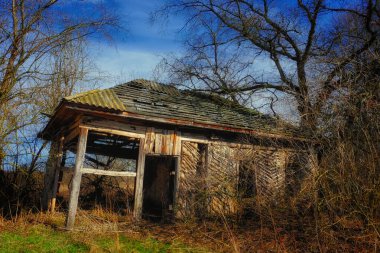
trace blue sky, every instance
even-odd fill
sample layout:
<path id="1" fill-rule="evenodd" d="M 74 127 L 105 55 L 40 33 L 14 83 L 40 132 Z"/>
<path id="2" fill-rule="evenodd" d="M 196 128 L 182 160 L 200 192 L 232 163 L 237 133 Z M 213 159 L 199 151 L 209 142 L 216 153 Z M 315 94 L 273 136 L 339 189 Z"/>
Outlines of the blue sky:
<path id="1" fill-rule="evenodd" d="M 160 61 L 162 57 L 170 53 L 178 53 L 181 49 L 181 41 L 178 32 L 183 22 L 179 19 L 165 24 L 162 22 L 154 24 L 150 23 L 150 13 L 159 7 L 162 1 L 116 0 L 110 1 L 101 1 L 112 9 L 116 9 L 117 14 L 120 18 L 120 24 L 127 30 L 113 34 L 113 41 L 94 39 L 90 40 L 89 49 L 91 57 L 104 76 L 109 76 L 108 81 L 101 85 L 103 88 L 133 79 L 142 78 L 151 79 L 153 70 Z"/>
<path id="2" fill-rule="evenodd" d="M 185 19 L 178 16 L 171 16 L 169 22 L 160 21 L 153 24 L 150 21 L 150 14 L 162 6 L 165 0 L 105 0 L 86 0 L 93 2 L 100 2 L 106 4 L 110 9 L 114 8 L 117 14 L 120 18 L 120 23 L 127 30 L 118 34 L 114 34 L 112 42 L 96 39 L 90 40 L 90 45 L 89 52 L 96 65 L 99 69 L 101 75 L 105 76 L 100 83 L 96 85 L 99 88 L 106 88 L 138 78 L 153 79 L 153 71 L 162 58 L 171 53 L 180 54 L 183 49 L 180 29 L 183 27 Z M 261 64 L 255 66 L 257 73 L 262 72 L 262 75 L 267 75 L 269 70 L 273 69 L 273 64 L 266 59 L 258 59 Z M 256 102 L 260 104 L 261 100 Z M 98 71 L 93 74 L 97 75 Z M 92 87 L 86 87 L 87 89 Z"/>

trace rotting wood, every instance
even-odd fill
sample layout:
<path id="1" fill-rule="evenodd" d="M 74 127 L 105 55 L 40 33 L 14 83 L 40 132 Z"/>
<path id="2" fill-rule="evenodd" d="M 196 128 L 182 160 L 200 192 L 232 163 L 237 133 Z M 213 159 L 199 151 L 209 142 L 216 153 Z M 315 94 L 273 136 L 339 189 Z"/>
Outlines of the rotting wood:
<path id="1" fill-rule="evenodd" d="M 93 174 L 98 175 L 113 176 L 130 177 L 135 177 L 136 175 L 136 173 L 135 172 L 121 171 L 116 171 L 104 170 L 88 168 L 82 168 L 81 171 L 82 174 Z"/>
<path id="2" fill-rule="evenodd" d="M 159 154 L 161 153 L 162 147 L 162 133 L 158 133 L 158 131 L 155 135 L 155 142 L 154 153 Z"/>
<path id="3" fill-rule="evenodd" d="M 181 132 L 173 130 L 168 130 L 156 129 L 152 127 L 148 127 L 146 132 L 146 136 L 144 146 L 144 150 L 145 154 L 154 155 L 171 155 L 178 156 L 180 155 L 181 141 Z"/>
<path id="4" fill-rule="evenodd" d="M 145 155 L 144 148 L 145 138 L 141 138 L 140 141 L 139 152 L 137 164 L 136 180 L 135 185 L 135 191 L 134 210 L 133 214 L 135 219 L 140 219 L 142 214 L 143 194 L 143 181 L 144 177 L 145 159 Z"/>
<path id="5" fill-rule="evenodd" d="M 173 155 L 178 156 L 180 156 L 181 152 L 181 132 L 177 131 L 176 131 L 174 135 L 173 144 Z"/>
<path id="6" fill-rule="evenodd" d="M 168 153 L 168 130 L 163 130 L 162 137 L 161 135 L 162 140 L 161 149 L 159 153 L 165 155 L 169 154 Z"/>
<path id="7" fill-rule="evenodd" d="M 173 130 L 169 130 L 168 133 L 167 139 L 168 143 L 167 146 L 168 144 L 168 153 L 166 154 L 170 155 L 173 155 L 174 138 L 175 132 Z"/>
<path id="8" fill-rule="evenodd" d="M 66 229 L 71 230 L 73 229 L 78 205 L 78 199 L 80 190 L 81 176 L 82 176 L 81 169 L 83 165 L 86 150 L 86 146 L 88 133 L 88 128 L 80 128 L 80 133 L 78 138 L 76 158 L 73 177 L 72 182 L 70 194 L 68 214 L 66 218 Z"/>
<path id="9" fill-rule="evenodd" d="M 150 127 L 148 128 L 147 128 L 145 141 L 144 146 L 144 151 L 146 154 L 154 152 L 153 151 L 155 139 L 155 129 L 151 127 Z"/>

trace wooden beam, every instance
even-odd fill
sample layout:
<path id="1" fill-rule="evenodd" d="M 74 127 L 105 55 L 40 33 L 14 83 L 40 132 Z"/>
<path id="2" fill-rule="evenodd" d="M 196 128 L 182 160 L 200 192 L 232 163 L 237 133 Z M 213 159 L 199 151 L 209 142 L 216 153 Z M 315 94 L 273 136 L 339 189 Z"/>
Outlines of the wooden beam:
<path id="1" fill-rule="evenodd" d="M 83 125 L 89 126 L 92 127 L 96 127 L 108 129 L 116 130 L 134 133 L 140 134 L 144 135 L 146 131 L 146 127 L 141 125 L 132 124 L 127 122 L 123 122 L 117 121 L 103 117 L 99 118 L 100 117 L 89 117 L 85 116 L 84 118 L 83 116 Z"/>
<path id="2" fill-rule="evenodd" d="M 69 205 L 69 209 L 68 214 L 66 218 L 66 227 L 68 230 L 72 230 L 74 226 L 78 203 L 78 199 L 80 190 L 81 176 L 82 176 L 81 169 L 83 165 L 86 150 L 86 146 L 88 133 L 88 129 L 84 128 L 80 129 L 78 144 L 77 142 L 77 148 L 76 159 L 70 194 Z"/>
<path id="3" fill-rule="evenodd" d="M 80 128 L 85 128 L 89 130 L 94 130 L 92 131 L 107 133 L 112 134 L 129 137 L 134 138 L 145 138 L 145 134 L 142 134 L 130 132 L 119 130 L 115 130 L 107 128 L 96 127 L 85 125 L 80 125 Z"/>
<path id="4" fill-rule="evenodd" d="M 77 128 L 72 129 L 66 136 L 64 142 L 65 144 L 69 142 L 79 135 L 80 130 L 78 126 Z"/>
<path id="5" fill-rule="evenodd" d="M 152 116 L 142 115 L 137 113 L 129 112 L 122 112 L 121 114 L 117 114 L 109 112 L 105 112 L 95 111 L 93 109 L 80 107 L 73 105 L 74 104 L 65 106 L 69 109 L 90 113 L 104 117 L 114 117 L 119 118 L 134 119 L 153 122 L 173 125 L 194 127 L 202 129 L 214 129 L 219 131 L 246 134 L 263 138 L 270 138 L 290 140 L 295 140 L 299 141 L 304 142 L 314 143 L 314 141 L 309 139 L 310 138 L 302 137 L 288 136 L 278 133 L 267 133 L 260 130 L 256 130 L 238 127 L 234 127 L 212 123 L 199 122 L 191 120 L 182 119 L 150 117 Z"/>
<path id="6" fill-rule="evenodd" d="M 56 200 L 56 196 L 57 192 L 59 175 L 61 170 L 62 159 L 63 155 L 63 151 L 64 137 L 62 136 L 59 141 L 59 145 L 57 157 L 55 163 L 55 171 L 54 178 L 51 195 L 52 197 L 50 205 L 50 209 L 51 213 L 54 213 L 55 212 Z"/>
<path id="7" fill-rule="evenodd" d="M 174 217 L 178 217 L 178 211 L 177 211 L 177 214 L 176 211 L 177 210 L 179 210 L 177 205 L 178 199 L 178 193 L 180 181 L 180 175 L 181 157 L 179 156 L 177 157 L 175 157 L 175 175 L 174 186 L 173 203 Z"/>
<path id="8" fill-rule="evenodd" d="M 140 219 L 142 214 L 143 194 L 143 182 L 144 178 L 145 160 L 145 155 L 144 148 L 145 138 L 140 138 L 139 152 L 137 166 L 137 170 L 135 187 L 134 206 L 134 210 L 133 214 L 135 219 Z"/>
<path id="9" fill-rule="evenodd" d="M 232 142 L 215 140 L 209 140 L 205 137 L 202 138 L 198 136 L 190 137 L 187 133 L 186 136 L 181 135 L 181 142 L 191 142 L 203 144 L 207 144 L 220 145 L 227 146 L 233 148 L 242 149 L 263 150 L 279 150 L 279 149 L 288 151 L 305 152 L 307 152 L 300 149 L 285 147 L 276 147 L 264 146 L 256 144 L 247 144 L 240 142 L 236 141 Z"/>
<path id="10" fill-rule="evenodd" d="M 117 176 L 130 177 L 134 177 L 136 176 L 136 172 L 118 171 L 102 170 L 98 169 L 86 168 L 82 168 L 81 171 L 82 174 L 86 173 L 89 174 L 101 175 L 110 176 Z"/>

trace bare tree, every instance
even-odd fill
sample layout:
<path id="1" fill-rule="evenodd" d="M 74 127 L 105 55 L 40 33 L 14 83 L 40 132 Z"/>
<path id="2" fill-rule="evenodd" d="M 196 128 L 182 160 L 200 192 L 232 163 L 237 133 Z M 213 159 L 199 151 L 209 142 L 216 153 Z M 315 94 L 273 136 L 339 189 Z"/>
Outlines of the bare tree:
<path id="1" fill-rule="evenodd" d="M 9 111 L 10 103 L 15 100 L 27 96 L 28 91 L 32 88 L 33 84 L 47 78 L 50 73 L 44 73 L 44 64 L 48 54 L 59 47 L 63 45 L 87 36 L 107 31 L 107 27 L 113 27 L 116 23 L 116 17 L 107 13 L 107 8 L 100 8 L 96 5 L 91 3 L 82 3 L 66 2 L 54 0 L 40 0 L 36 1 L 22 0 L 14 0 L 10 1 L 0 1 L 0 110 L 5 116 L 5 112 Z M 4 140 L 6 136 L 23 126 L 18 124 L 9 124 L 9 119 L 1 116 L 0 123 L 3 128 L 0 137 L 0 143 L 1 147 L 5 145 Z M 4 157 L 4 151 L 0 148 L 0 165 Z M 75 11 L 68 7 L 75 4 Z"/>
<path id="2" fill-rule="evenodd" d="M 292 97 L 297 103 L 301 126 L 313 131 L 317 125 L 319 112 L 323 109 L 325 103 L 337 89 L 344 85 L 340 75 L 342 70 L 348 67 L 357 59 L 370 49 L 379 37 L 379 23 L 380 5 L 378 1 L 369 0 L 365 1 L 355 1 L 348 3 L 344 1 L 330 2 L 321 0 L 309 1 L 300 0 L 291 2 L 275 1 L 216 0 L 208 1 L 199 0 L 191 1 L 184 0 L 170 2 L 158 12 L 159 14 L 175 12 L 187 16 L 186 31 L 195 39 L 188 43 L 188 53 L 184 57 L 170 62 L 170 71 L 175 75 L 191 81 L 198 80 L 213 92 L 223 95 L 241 93 L 249 91 L 253 93 L 264 90 L 270 90 L 277 94 L 282 93 Z M 233 58 L 234 50 L 241 50 L 245 58 L 240 55 L 239 60 L 252 65 L 254 58 L 248 58 L 259 55 L 261 61 L 271 62 L 273 74 L 259 77 L 253 73 L 249 76 L 243 64 L 242 73 L 236 77 L 233 85 L 224 83 L 231 83 L 225 75 L 220 78 L 220 63 L 216 60 L 224 55 Z M 341 24 L 350 20 L 356 20 L 354 24 L 342 28 Z M 230 51 L 214 50 L 221 46 L 235 48 Z M 204 73 L 205 65 L 211 70 Z M 356 36 L 356 41 L 352 43 L 352 36 Z M 235 68 L 237 64 L 227 65 Z M 218 83 L 210 87 L 209 83 Z M 254 64 L 261 64 L 258 60 Z M 200 41 L 197 35 L 202 36 Z"/>
<path id="3" fill-rule="evenodd" d="M 8 102 L 6 107 L 9 112 L 7 120 L 3 121 L 19 126 L 16 132 L 15 128 L 9 127 L 12 131 L 4 141 L 8 144 L 4 148 L 6 157 L 4 167 L 8 172 L 18 176 L 14 178 L 8 178 L 7 182 L 0 189 L 0 195 L 11 188 L 15 188 L 7 197 L 7 201 L 0 201 L 0 203 L 12 207 L 10 211 L 21 210 L 18 208 L 25 208 L 29 205 L 38 205 L 39 195 L 42 189 L 42 185 L 46 188 L 51 188 L 52 184 L 50 174 L 55 172 L 55 158 L 57 154 L 57 144 L 53 142 L 50 146 L 46 140 L 41 140 L 36 137 L 38 133 L 48 117 L 43 115 L 50 115 L 63 97 L 71 95 L 73 92 L 82 88 L 91 88 L 86 81 L 96 82 L 91 75 L 93 68 L 87 54 L 85 40 L 82 38 L 77 40 L 71 40 L 67 43 L 63 44 L 46 54 L 43 69 L 44 73 L 49 73 L 28 88 L 20 87 L 26 98 L 18 97 Z M 43 184 L 39 174 L 44 171 L 46 176 Z M 29 201 L 30 191 L 35 194 L 33 201 Z M 15 179 L 19 179 L 22 174 L 24 180 L 15 181 Z M 20 104 L 15 103 L 20 100 Z M 43 196 L 44 200 L 48 196 Z M 14 90 L 19 87 L 16 85 Z M 86 87 L 82 87 L 85 83 Z M 34 189 L 31 185 L 35 185 Z"/>
<path id="4" fill-rule="evenodd" d="M 213 19 L 208 22 L 201 22 L 205 30 L 202 34 L 191 40 L 186 41 L 186 45 L 190 52 L 182 57 L 178 58 L 174 55 L 163 59 L 159 67 L 164 67 L 163 71 L 169 73 L 170 81 L 179 85 L 182 84 L 190 89 L 200 91 L 215 91 L 222 92 L 233 101 L 242 103 L 246 102 L 242 92 L 235 92 L 235 90 L 240 88 L 246 83 L 253 82 L 252 67 L 252 59 L 243 55 L 244 51 L 238 46 L 229 44 L 228 41 L 224 41 L 223 27 L 221 24 L 215 25 Z"/>
<path id="5" fill-rule="evenodd" d="M 379 219 L 379 183 L 380 117 L 379 62 L 380 2 L 373 0 L 341 1 L 307 0 L 288 1 L 249 0 L 182 0 L 169 2 L 157 14 L 179 14 L 187 17 L 185 27 L 186 50 L 184 55 L 166 59 L 165 65 L 171 81 L 190 83 L 191 88 L 216 93 L 233 99 L 241 94 L 249 96 L 268 90 L 278 97 L 286 96 L 296 102 L 301 126 L 315 135 L 321 148 L 313 160 L 317 168 L 302 184 L 302 190 L 289 197 L 285 207 L 290 212 L 286 218 L 281 212 L 271 218 L 286 222 L 286 226 L 291 226 L 293 219 L 297 220 L 296 231 L 305 234 L 302 226 L 308 227 L 321 252 L 334 243 L 339 246 L 340 239 L 352 236 L 374 238 L 376 249 L 380 238 Z M 234 59 L 233 64 L 222 64 L 230 72 L 240 73 L 229 80 L 231 76 L 220 74 L 220 61 L 215 59 Z M 347 221 L 360 225 L 360 229 L 352 235 L 348 235 Z M 296 173 L 301 174 L 308 170 L 302 162 Z M 266 65 L 267 74 L 259 73 L 260 65 Z M 295 204 L 292 211 L 289 203 Z M 241 67 L 236 62 L 246 64 Z M 257 213 L 262 217 L 260 208 Z"/>

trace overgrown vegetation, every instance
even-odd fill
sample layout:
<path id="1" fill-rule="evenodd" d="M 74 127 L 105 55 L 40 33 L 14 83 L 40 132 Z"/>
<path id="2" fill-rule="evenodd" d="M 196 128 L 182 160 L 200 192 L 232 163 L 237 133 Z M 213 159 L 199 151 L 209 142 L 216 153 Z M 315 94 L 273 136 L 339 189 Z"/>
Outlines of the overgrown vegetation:
<path id="1" fill-rule="evenodd" d="M 168 241 L 162 238 L 154 238 L 154 236 L 139 234 L 139 231 L 127 230 L 122 225 L 116 232 L 108 229 L 104 229 L 108 223 L 94 225 L 94 221 L 91 221 L 91 229 L 86 231 L 77 230 L 71 233 L 58 228 L 63 226 L 63 214 L 58 214 L 54 217 L 28 214 L 30 215 L 24 215 L 12 221 L 8 221 L 1 224 L 0 239 L 1 243 L 0 248 L 0 252 L 158 252 L 210 252 L 202 247 L 190 247 L 182 243 L 178 240 Z M 84 219 L 79 225 L 82 225 L 87 221 Z M 116 224 L 112 224 L 114 228 L 120 226 Z"/>
<path id="2" fill-rule="evenodd" d="M 117 19 L 115 15 L 109 13 L 108 8 L 95 3 L 87 4 L 49 0 L 30 1 L 26 0 L 14 0 L 10 1 L 0 1 L 0 119 L 0 181 L 3 188 L 0 191 L 0 212 L 13 214 L 24 208 L 41 208 L 40 198 L 30 196 L 41 190 L 41 172 L 45 171 L 47 159 L 55 154 L 48 154 L 49 143 L 37 138 L 37 134 L 61 99 L 83 88 L 83 82 L 90 81 L 89 88 L 97 81 L 90 74 L 94 67 L 90 62 L 86 48 L 87 39 L 90 35 L 103 37 L 116 27 Z M 77 8 L 78 13 L 70 11 L 73 7 Z"/>
<path id="3" fill-rule="evenodd" d="M 161 65 L 171 82 L 193 89 L 220 95 L 229 100 L 246 106 L 261 107 L 256 101 L 267 101 L 266 110 L 279 118 L 279 108 L 283 107 L 296 112 L 291 116 L 312 139 L 317 155 L 315 162 L 318 169 L 309 173 L 299 187 L 288 186 L 293 192 L 274 205 L 261 204 L 260 199 L 250 202 L 250 215 L 242 217 L 191 220 L 177 225 L 161 225 L 144 224 L 127 231 L 130 223 L 114 218 L 123 229 L 121 233 L 109 232 L 120 229 L 113 226 L 111 230 L 97 234 L 97 239 L 88 238 L 86 233 L 60 231 L 64 217 L 59 213 L 53 221 L 49 217 L 23 213 L 41 211 L 41 196 L 44 185 L 43 176 L 48 158 L 55 155 L 53 147 L 49 155 L 46 149 L 49 145 L 35 137 L 46 119 L 40 113 L 51 114 L 61 98 L 79 89 L 79 83 L 86 81 L 88 69 L 85 46 L 87 36 L 104 32 L 116 23 L 115 17 L 94 7 L 91 12 L 79 17 L 60 9 L 58 1 L 1 1 L 0 35 L 0 216 L 0 251 L 51 251 L 54 245 L 56 251 L 67 252 L 96 251 L 135 251 L 142 252 L 199 251 L 203 242 L 211 251 L 248 252 L 263 250 L 298 252 L 359 251 L 377 252 L 380 246 L 380 53 L 380 2 L 372 0 L 344 1 L 295 1 L 287 7 L 280 1 L 171 1 L 158 14 L 182 13 L 188 20 L 185 55 L 167 57 Z M 255 68 L 262 60 L 273 67 L 269 74 Z M 181 242 L 197 246 L 196 248 L 183 246 Z M 90 219 L 92 225 L 97 224 L 98 219 Z M 133 240 L 136 231 L 140 236 Z"/>
<path id="4" fill-rule="evenodd" d="M 380 7 L 379 2 L 370 0 L 360 1 L 290 1 L 285 3 L 281 1 L 205 1 L 201 0 L 191 1 L 170 1 L 156 14 L 155 18 L 169 17 L 179 13 L 186 17 L 185 54 L 170 56 L 163 60 L 161 67 L 173 82 L 179 85 L 220 95 L 243 104 L 260 107 L 267 101 L 266 110 L 275 116 L 286 114 L 299 122 L 302 130 L 308 133 L 314 144 L 310 146 L 316 150 L 315 163 L 317 170 L 310 172 L 295 194 L 288 194 L 281 205 L 261 205 L 259 200 L 251 204 L 253 217 L 262 224 L 272 223 L 274 235 L 277 228 L 291 235 L 294 230 L 316 247 L 306 250 L 325 252 L 348 242 L 349 247 L 337 251 L 377 251 L 379 246 L 380 217 L 378 210 L 380 191 L 380 161 L 379 157 L 380 143 L 380 88 L 379 69 Z M 260 66 L 263 62 L 269 65 L 261 70 Z M 300 168 L 307 172 L 307 167 L 303 163 Z"/>

